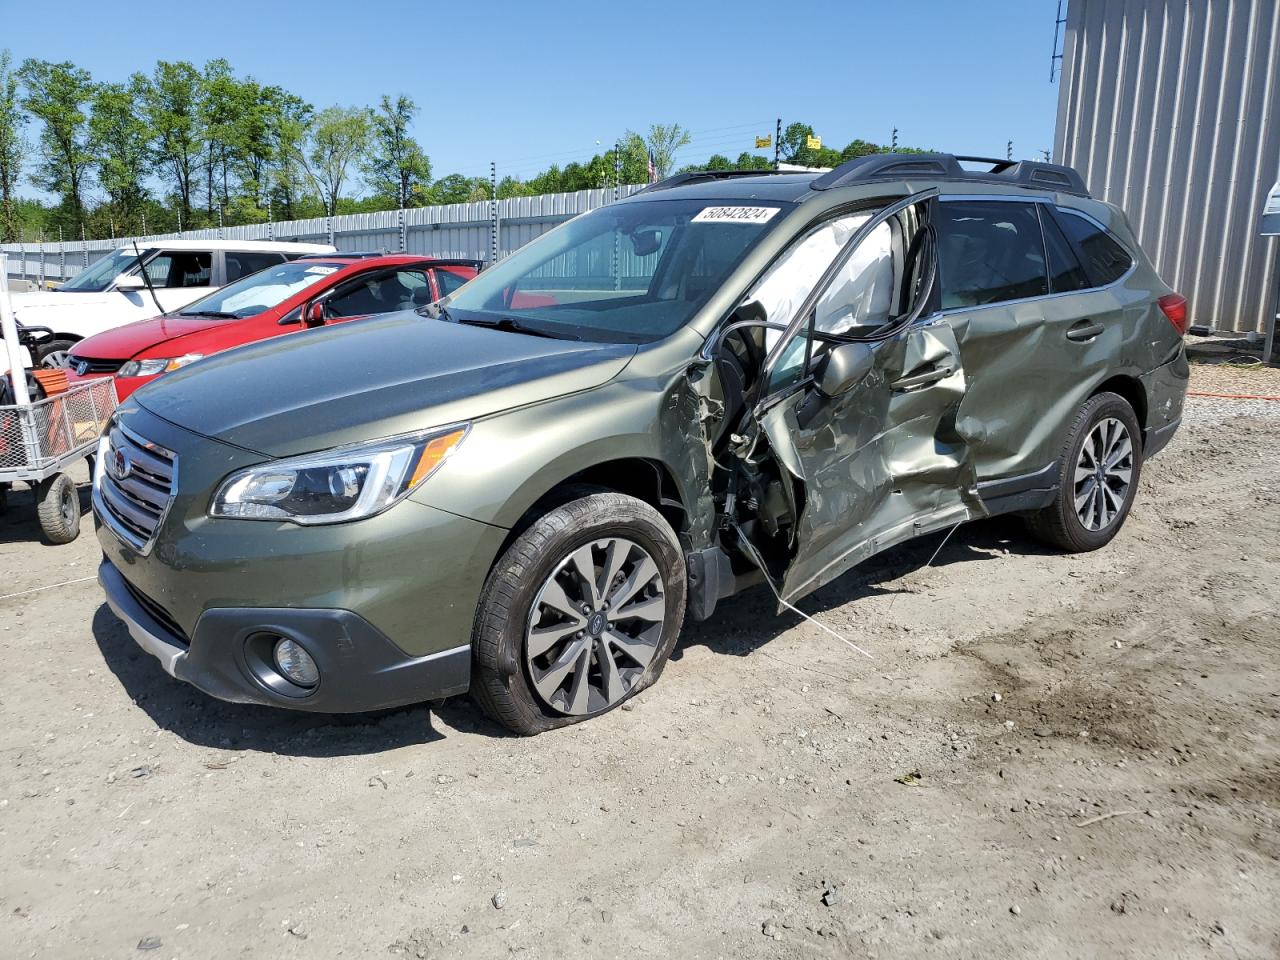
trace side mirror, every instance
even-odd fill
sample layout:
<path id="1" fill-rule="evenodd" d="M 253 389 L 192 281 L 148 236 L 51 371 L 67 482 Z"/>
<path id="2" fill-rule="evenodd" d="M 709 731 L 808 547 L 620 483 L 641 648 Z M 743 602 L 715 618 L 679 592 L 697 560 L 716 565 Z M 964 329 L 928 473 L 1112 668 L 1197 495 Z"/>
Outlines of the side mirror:
<path id="1" fill-rule="evenodd" d="M 871 344 L 860 342 L 843 343 L 829 351 L 817 381 L 817 389 L 824 397 L 833 398 L 848 392 L 869 374 L 874 364 L 874 351 Z"/>
<path id="2" fill-rule="evenodd" d="M 325 324 L 324 303 L 316 301 L 308 304 L 304 311 L 305 322 L 307 326 L 319 326 Z"/>
<path id="3" fill-rule="evenodd" d="M 117 291 L 124 292 L 131 292 L 141 290 L 146 287 L 146 283 L 141 274 L 120 275 L 114 283 L 114 287 Z"/>

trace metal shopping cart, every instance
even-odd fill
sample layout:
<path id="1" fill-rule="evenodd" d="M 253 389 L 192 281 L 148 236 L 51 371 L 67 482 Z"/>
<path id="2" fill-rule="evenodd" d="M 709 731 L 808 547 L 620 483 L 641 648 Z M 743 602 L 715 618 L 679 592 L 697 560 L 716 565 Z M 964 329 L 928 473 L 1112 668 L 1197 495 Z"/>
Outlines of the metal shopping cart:
<path id="1" fill-rule="evenodd" d="M 53 544 L 68 543 L 77 537 L 80 524 L 80 505 L 75 483 L 65 470 L 81 459 L 92 459 L 98 440 L 117 404 L 113 379 L 105 378 L 75 386 L 66 391 L 41 399 L 32 400 L 25 374 L 16 325 L 9 300 L 5 258 L 0 253 L 0 324 L 8 363 L 0 363 L 0 372 L 7 366 L 15 403 L 0 406 L 0 499 L 14 482 L 27 482 L 36 492 L 37 511 L 42 532 Z"/>

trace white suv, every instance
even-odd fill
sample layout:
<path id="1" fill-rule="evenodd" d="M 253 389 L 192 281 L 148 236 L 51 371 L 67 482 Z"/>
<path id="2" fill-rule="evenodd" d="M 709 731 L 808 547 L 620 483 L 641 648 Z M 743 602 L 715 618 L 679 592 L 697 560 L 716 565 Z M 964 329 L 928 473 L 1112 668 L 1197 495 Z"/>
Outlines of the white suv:
<path id="1" fill-rule="evenodd" d="M 13 294 L 12 299 L 17 320 L 25 326 L 46 329 L 36 360 L 44 366 L 63 366 L 70 348 L 79 340 L 112 328 L 172 311 L 208 294 L 212 290 L 253 272 L 311 253 L 332 253 L 335 247 L 323 244 L 238 240 L 157 240 L 121 248 L 97 261 L 56 290 Z M 145 280 L 139 267 L 139 251 L 147 276 Z"/>

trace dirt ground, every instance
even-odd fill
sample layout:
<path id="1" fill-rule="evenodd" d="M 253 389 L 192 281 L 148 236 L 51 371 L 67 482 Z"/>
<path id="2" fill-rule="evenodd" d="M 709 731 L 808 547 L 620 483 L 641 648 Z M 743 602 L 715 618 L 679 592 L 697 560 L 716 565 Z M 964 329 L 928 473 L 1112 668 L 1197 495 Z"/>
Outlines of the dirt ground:
<path id="1" fill-rule="evenodd" d="M 803 609 L 872 652 L 870 662 L 797 616 L 779 616 L 759 589 L 728 604 L 714 623 L 691 627 L 661 681 L 627 710 L 534 740 L 507 737 L 464 700 L 367 717 L 319 717 L 220 704 L 165 676 L 105 609 L 92 579 L 0 601 L 0 955 L 7 957 L 949 957 L 1278 957 L 1280 944 L 1280 403 L 1190 399 L 1185 429 L 1144 472 L 1137 507 L 1116 542 L 1098 553 L 1066 557 L 1039 547 L 1009 518 L 959 528 L 930 567 L 938 535 L 895 550 L 807 599 Z M 64 548 L 39 545 L 24 492 L 0 521 L 4 595 L 93 576 L 98 557 L 91 534 Z M 1280 372 L 1215 369 L 1195 374 L 1215 391 L 1280 395 Z"/>

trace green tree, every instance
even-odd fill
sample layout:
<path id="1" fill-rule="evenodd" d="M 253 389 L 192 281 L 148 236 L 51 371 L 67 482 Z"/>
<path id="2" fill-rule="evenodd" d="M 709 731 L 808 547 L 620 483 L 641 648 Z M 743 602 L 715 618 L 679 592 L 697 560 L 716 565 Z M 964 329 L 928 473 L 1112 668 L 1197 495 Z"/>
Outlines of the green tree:
<path id="1" fill-rule="evenodd" d="M 408 128 L 420 109 L 410 97 L 402 94 L 393 100 L 387 95 L 382 96 L 378 109 L 372 113 L 371 126 L 372 148 L 364 169 L 366 180 L 375 193 L 390 199 L 401 208 L 420 205 L 424 189 L 430 183 L 431 173 L 430 161 L 420 146 L 410 135 Z"/>
<path id="2" fill-rule="evenodd" d="M 98 181 L 107 196 L 112 218 L 126 230 L 133 230 L 147 193 L 145 183 L 150 167 L 150 130 L 139 107 L 139 98 L 147 79 L 136 73 L 127 86 L 123 84 L 103 84 L 94 94 L 89 122 L 90 147 L 97 158 Z"/>
<path id="3" fill-rule="evenodd" d="M 847 145 L 840 153 L 840 158 L 842 162 L 877 153 L 887 152 L 885 147 L 860 139 L 855 139 Z"/>
<path id="4" fill-rule="evenodd" d="M 482 178 L 469 178 L 461 174 L 454 173 L 441 178 L 433 183 L 425 192 L 426 202 L 430 204 L 448 204 L 468 202 L 479 188 L 488 189 L 488 182 Z"/>
<path id="5" fill-rule="evenodd" d="M 15 195 L 27 146 L 22 132 L 27 119 L 22 109 L 18 91 L 19 81 L 12 65 L 11 53 L 4 49 L 0 54 L 0 242 L 13 242 L 20 239 L 20 227 Z"/>
<path id="6" fill-rule="evenodd" d="M 88 118 L 85 109 L 95 89 L 89 72 L 69 62 L 55 63 L 27 58 L 18 72 L 27 91 L 23 103 L 28 112 L 41 120 L 43 125 L 40 135 L 40 162 L 32 179 L 36 185 L 60 196 L 65 210 L 71 214 L 75 223 L 82 222 L 84 213 L 84 191 L 93 159 L 88 140 Z"/>
<path id="7" fill-rule="evenodd" d="M 691 134 L 677 123 L 671 124 L 654 124 L 650 126 L 648 134 L 644 141 L 648 151 L 652 155 L 658 179 L 666 177 L 671 171 L 675 152 L 691 142 Z"/>
<path id="8" fill-rule="evenodd" d="M 370 112 L 367 108 L 333 106 L 319 112 L 307 131 L 304 147 L 297 153 L 297 158 L 313 188 L 319 193 L 329 215 L 335 215 L 338 200 L 353 168 L 368 154 L 371 127 Z"/>
<path id="9" fill-rule="evenodd" d="M 273 205 L 281 210 L 285 219 L 301 218 L 303 214 L 296 208 L 304 198 L 307 180 L 300 158 L 305 147 L 306 135 L 314 114 L 313 108 L 303 100 L 278 88 L 269 88 L 265 93 L 270 105 L 267 115 L 271 162 L 267 172 Z"/>
<path id="10" fill-rule="evenodd" d="M 140 97 L 145 117 L 152 134 L 152 158 L 161 179 L 171 184 L 177 195 L 179 212 L 185 227 L 191 227 L 191 208 L 193 189 L 201 170 L 203 139 L 200 123 L 201 76 L 194 66 L 184 61 L 174 62 L 158 61 L 151 77 L 140 85 Z"/>
<path id="11" fill-rule="evenodd" d="M 235 78 L 230 63 L 221 57 L 206 63 L 200 78 L 199 91 L 199 115 L 205 154 L 204 164 L 207 212 L 211 222 L 215 221 L 215 209 L 224 209 L 230 205 L 231 170 L 235 164 L 240 120 L 244 114 L 252 109 L 252 93 Z"/>

